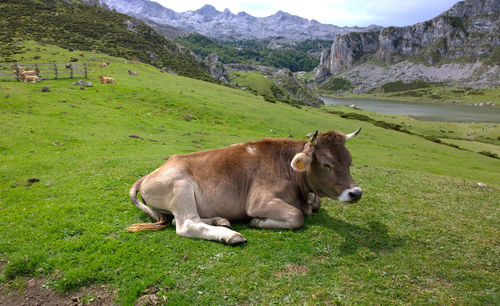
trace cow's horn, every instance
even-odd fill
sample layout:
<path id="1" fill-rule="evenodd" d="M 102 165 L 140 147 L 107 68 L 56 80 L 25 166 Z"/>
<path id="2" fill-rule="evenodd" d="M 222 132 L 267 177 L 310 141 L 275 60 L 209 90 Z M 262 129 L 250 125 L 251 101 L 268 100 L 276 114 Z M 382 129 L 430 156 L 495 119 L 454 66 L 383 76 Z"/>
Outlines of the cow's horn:
<path id="1" fill-rule="evenodd" d="M 309 142 L 313 144 L 314 145 L 318 144 L 317 143 L 316 139 L 318 134 L 318 130 L 315 131 L 315 132 L 310 138 Z"/>
<path id="2" fill-rule="evenodd" d="M 359 128 L 354 132 L 350 134 L 348 134 L 344 137 L 346 137 L 346 141 L 347 141 L 353 138 L 360 132 L 361 128 L 361 127 Z"/>

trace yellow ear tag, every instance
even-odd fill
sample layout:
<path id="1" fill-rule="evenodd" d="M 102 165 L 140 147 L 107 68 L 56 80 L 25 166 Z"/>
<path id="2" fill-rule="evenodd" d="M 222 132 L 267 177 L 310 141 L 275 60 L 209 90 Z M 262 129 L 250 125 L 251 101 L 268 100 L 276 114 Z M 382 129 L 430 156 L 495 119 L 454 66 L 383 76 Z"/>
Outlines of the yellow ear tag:
<path id="1" fill-rule="evenodd" d="M 305 166 L 299 159 L 297 162 L 297 168 L 300 169 L 304 169 L 305 167 Z"/>

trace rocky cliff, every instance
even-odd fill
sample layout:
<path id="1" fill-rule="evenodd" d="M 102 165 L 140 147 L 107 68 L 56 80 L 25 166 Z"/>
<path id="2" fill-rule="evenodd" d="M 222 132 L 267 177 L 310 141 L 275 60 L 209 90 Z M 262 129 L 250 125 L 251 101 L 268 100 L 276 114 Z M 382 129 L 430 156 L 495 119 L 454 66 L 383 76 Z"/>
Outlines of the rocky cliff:
<path id="1" fill-rule="evenodd" d="M 456 3 L 451 9 L 428 21 L 405 27 L 390 27 L 378 30 L 363 32 L 355 32 L 336 36 L 331 48 L 322 52 L 320 64 L 316 71 L 316 80 L 321 80 L 330 75 L 339 74 L 365 62 L 377 62 L 383 65 L 389 65 L 407 60 L 430 65 L 441 64 L 447 62 L 472 62 L 498 56 L 500 41 L 500 0 L 467 0 Z"/>

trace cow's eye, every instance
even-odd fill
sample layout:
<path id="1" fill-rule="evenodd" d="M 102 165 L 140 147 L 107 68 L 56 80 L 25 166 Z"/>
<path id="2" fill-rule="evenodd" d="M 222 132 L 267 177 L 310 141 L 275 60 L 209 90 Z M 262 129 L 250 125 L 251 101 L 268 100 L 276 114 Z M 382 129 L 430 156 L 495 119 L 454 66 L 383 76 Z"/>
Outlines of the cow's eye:
<path id="1" fill-rule="evenodd" d="M 323 163 L 323 166 L 328 169 L 330 170 L 332 168 L 331 165 L 327 164 L 328 163 Z"/>

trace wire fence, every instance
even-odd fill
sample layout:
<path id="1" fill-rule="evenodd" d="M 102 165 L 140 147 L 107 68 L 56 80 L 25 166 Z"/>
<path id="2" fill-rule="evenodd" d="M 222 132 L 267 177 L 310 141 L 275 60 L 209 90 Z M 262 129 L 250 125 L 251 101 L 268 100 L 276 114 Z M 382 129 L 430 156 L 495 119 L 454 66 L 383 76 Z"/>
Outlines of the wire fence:
<path id="1" fill-rule="evenodd" d="M 34 75 L 38 76 L 43 80 L 56 79 L 79 78 L 87 78 L 87 63 L 79 64 L 72 63 L 66 64 L 59 64 L 55 63 L 45 64 L 41 64 L 37 63 L 33 64 L 23 64 L 15 63 L 13 64 L 0 64 L 0 81 L 21 81 L 23 78 L 23 74 Z"/>

